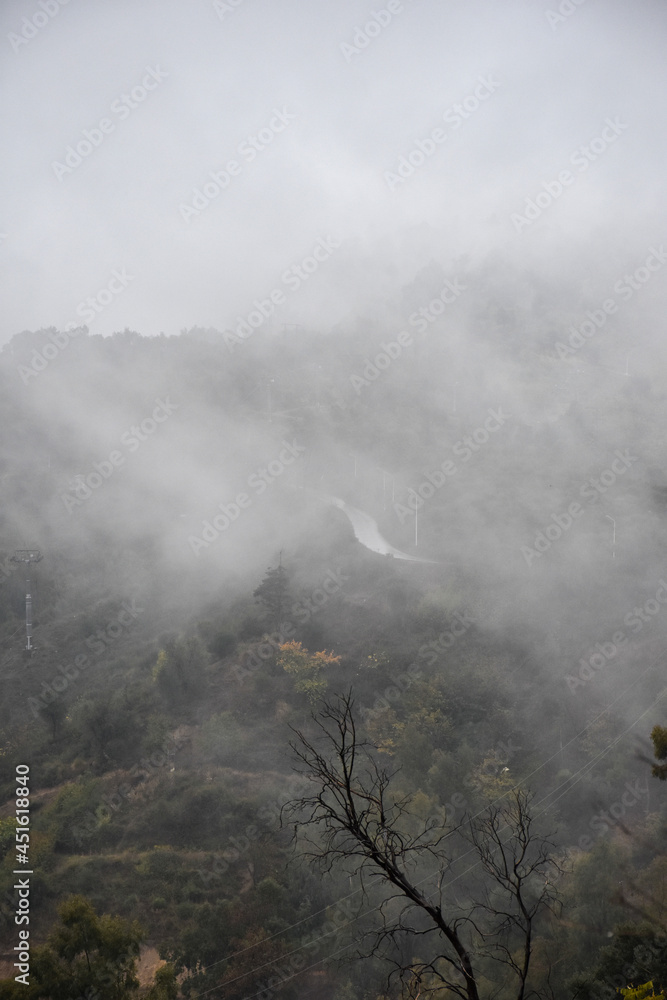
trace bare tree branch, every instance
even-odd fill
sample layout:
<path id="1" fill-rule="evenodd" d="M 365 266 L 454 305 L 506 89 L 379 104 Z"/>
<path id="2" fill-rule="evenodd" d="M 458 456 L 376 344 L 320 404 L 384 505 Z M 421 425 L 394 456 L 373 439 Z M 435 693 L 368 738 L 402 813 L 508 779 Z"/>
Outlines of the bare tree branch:
<path id="1" fill-rule="evenodd" d="M 552 842 L 536 833 L 530 810 L 531 795 L 515 788 L 502 805 L 490 807 L 480 819 L 468 819 L 464 827 L 446 829 L 435 821 L 418 822 L 409 809 L 410 796 L 395 797 L 390 786 L 395 774 L 378 763 L 377 747 L 359 738 L 354 719 L 352 694 L 325 701 L 321 712 L 313 717 L 316 729 L 314 738 L 293 729 L 295 738 L 290 744 L 298 770 L 311 784 L 313 791 L 284 805 L 282 819 L 294 823 L 294 836 L 306 858 L 317 861 L 326 873 L 341 864 L 350 874 L 359 876 L 363 893 L 367 891 L 366 875 L 390 889 L 375 908 L 382 925 L 374 931 L 370 954 L 388 959 L 406 997 L 426 996 L 444 988 L 465 1000 L 480 1000 L 480 982 L 489 982 L 489 976 L 475 971 L 472 962 L 500 964 L 517 982 L 517 1000 L 526 1000 L 535 993 L 527 988 L 536 922 L 544 914 L 557 911 L 559 867 Z M 452 883 L 443 884 L 456 859 L 451 856 L 452 833 L 464 834 L 475 855 L 476 898 L 467 897 L 464 909 L 456 898 Z"/>

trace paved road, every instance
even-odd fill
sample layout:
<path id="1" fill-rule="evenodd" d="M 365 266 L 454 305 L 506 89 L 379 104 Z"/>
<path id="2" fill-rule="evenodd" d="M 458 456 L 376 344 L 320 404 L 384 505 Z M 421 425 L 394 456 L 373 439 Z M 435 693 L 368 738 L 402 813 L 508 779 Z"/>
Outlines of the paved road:
<path id="1" fill-rule="evenodd" d="M 405 553 L 391 546 L 381 534 L 375 521 L 370 515 L 338 498 L 329 495 L 317 494 L 321 499 L 343 511 L 351 522 L 356 538 L 366 547 L 372 551 L 384 555 L 390 555 L 398 559 L 432 564 L 438 561 L 419 557 Z"/>

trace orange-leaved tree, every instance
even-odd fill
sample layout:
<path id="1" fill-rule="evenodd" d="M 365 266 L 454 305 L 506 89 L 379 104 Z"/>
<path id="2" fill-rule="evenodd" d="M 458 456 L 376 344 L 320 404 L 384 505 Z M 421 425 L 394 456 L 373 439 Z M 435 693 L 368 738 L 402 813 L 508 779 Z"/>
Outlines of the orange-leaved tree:
<path id="1" fill-rule="evenodd" d="M 327 680 L 323 673 L 327 667 L 339 664 L 340 657 L 323 651 L 312 653 L 305 649 L 300 642 L 293 641 L 280 645 L 280 652 L 277 659 L 278 665 L 294 678 L 295 690 L 306 695 L 309 701 L 313 703 L 323 694 L 327 687 Z"/>

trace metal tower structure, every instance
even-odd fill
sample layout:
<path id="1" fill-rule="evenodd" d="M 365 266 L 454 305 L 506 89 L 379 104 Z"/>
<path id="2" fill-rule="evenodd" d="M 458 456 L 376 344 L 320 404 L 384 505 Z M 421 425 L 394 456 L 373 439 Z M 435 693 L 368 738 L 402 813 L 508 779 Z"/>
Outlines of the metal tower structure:
<path id="1" fill-rule="evenodd" d="M 26 635 L 27 639 L 26 650 L 31 652 L 34 648 L 32 644 L 32 601 L 30 581 L 29 577 L 26 577 Z M 28 567 L 32 564 L 39 562 L 43 558 L 39 550 L 33 549 L 21 549 L 15 551 L 15 555 L 11 557 L 11 561 L 25 564 L 28 572 Z"/>

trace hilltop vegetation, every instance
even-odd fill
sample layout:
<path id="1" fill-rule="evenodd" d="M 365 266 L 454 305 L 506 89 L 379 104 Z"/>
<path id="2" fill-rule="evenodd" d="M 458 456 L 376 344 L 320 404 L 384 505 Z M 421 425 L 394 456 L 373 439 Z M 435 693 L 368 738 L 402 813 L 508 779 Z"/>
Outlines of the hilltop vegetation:
<path id="1" fill-rule="evenodd" d="M 392 507 L 433 470 L 484 420 L 490 401 L 483 393 L 453 411 L 430 402 L 425 361 L 405 357 L 410 373 L 378 379 L 372 405 L 348 383 L 354 361 L 333 357 L 327 337 L 310 341 L 304 366 L 304 343 L 249 341 L 231 353 L 214 331 L 192 331 L 177 339 L 79 336 L 33 380 L 17 374 L 48 334 L 22 334 L 1 354 L 0 608 L 3 690 L 0 768 L 3 956 L 14 948 L 14 776 L 16 764 L 29 764 L 31 779 L 31 941 L 57 949 L 60 903 L 96 928 L 100 919 L 126 936 L 126 978 L 101 996 L 172 996 L 171 967 L 185 998 L 205 992 L 240 1000 L 272 987 L 280 997 L 375 998 L 385 991 L 386 968 L 378 961 L 337 965 L 333 958 L 352 958 L 361 932 L 377 925 L 378 912 L 341 870 L 324 878 L 293 854 L 292 829 L 280 827 L 281 806 L 301 791 L 289 750 L 290 726 L 311 734 L 319 697 L 352 691 L 360 731 L 393 769 L 395 795 L 411 795 L 412 822 L 459 823 L 522 783 L 533 790 L 541 822 L 553 832 L 567 872 L 558 879 L 564 910 L 538 925 L 532 986 L 566 997 L 602 997 L 619 985 L 665 984 L 664 785 L 651 775 L 650 729 L 663 721 L 655 661 L 663 624 L 648 603 L 639 630 L 623 625 L 626 614 L 656 594 L 663 529 L 658 510 L 633 536 L 634 551 L 619 548 L 620 571 L 600 584 L 605 549 L 580 583 L 569 582 L 568 546 L 590 548 L 600 529 L 591 513 L 529 572 L 519 548 L 609 455 L 608 443 L 634 448 L 634 412 L 658 421 L 664 405 L 658 386 L 645 393 L 628 384 L 627 426 L 602 422 L 595 447 L 565 474 L 560 439 L 549 422 L 533 428 L 523 410 L 459 474 L 423 502 L 416 550 L 414 517 L 401 519 Z M 437 560 L 430 566 L 385 558 L 360 547 L 343 513 L 317 499 L 330 492 L 370 512 L 393 545 Z M 25 545 L 39 548 L 44 558 L 32 571 L 35 653 L 25 656 L 23 626 L 25 580 L 9 557 Z M 621 484 L 626 496 L 645 504 L 657 451 L 650 441 Z M 621 627 L 630 639 L 622 655 L 603 653 L 573 693 L 565 682 Z M 165 965 L 161 983 L 132 962 L 154 948 Z M 475 879 L 452 859 L 452 893 L 465 900 Z M 558 433 L 593 425 L 573 399 Z M 487 549 L 492 513 L 503 537 Z M 559 493 L 541 508 L 542 479 Z M 588 591 L 585 624 L 582 594 L 597 571 L 598 590 Z M 477 524 L 466 551 L 457 534 Z M 366 355 L 371 334 L 354 349 Z"/>

